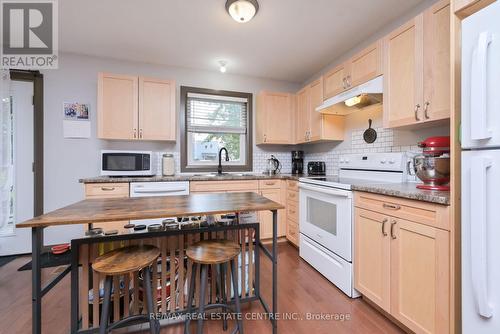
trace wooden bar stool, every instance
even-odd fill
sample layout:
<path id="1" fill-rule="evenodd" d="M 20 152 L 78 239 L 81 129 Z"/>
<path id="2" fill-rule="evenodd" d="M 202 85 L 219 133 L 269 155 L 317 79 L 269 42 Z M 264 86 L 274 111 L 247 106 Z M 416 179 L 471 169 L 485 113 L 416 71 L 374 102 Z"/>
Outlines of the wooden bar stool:
<path id="1" fill-rule="evenodd" d="M 119 249 L 109 252 L 97 258 L 92 265 L 93 270 L 98 273 L 105 275 L 104 292 L 104 297 L 101 316 L 100 329 L 99 333 L 103 334 L 115 328 L 128 322 L 134 322 L 146 318 L 150 321 L 150 333 L 159 333 L 160 326 L 158 320 L 151 317 L 150 314 L 155 313 L 154 306 L 155 301 L 152 294 L 151 274 L 149 268 L 151 264 L 156 263 L 157 259 L 160 255 L 160 250 L 156 247 L 148 245 L 142 246 L 132 246 Z M 147 301 L 147 315 L 135 315 L 116 321 L 109 327 L 109 322 L 113 276 L 129 274 L 143 269 L 144 284 L 144 288 Z M 134 287 L 136 295 L 135 298 L 138 298 L 138 287 Z M 119 289 L 118 285 L 115 289 Z"/>
<path id="2" fill-rule="evenodd" d="M 237 243 L 227 240 L 205 240 L 189 246 L 186 251 L 186 255 L 193 263 L 191 279 L 188 294 L 188 303 L 187 310 L 188 316 L 185 323 L 185 334 L 189 334 L 189 326 L 191 319 L 195 285 L 197 266 L 201 265 L 201 279 L 200 286 L 197 334 L 203 333 L 203 315 L 206 310 L 214 308 L 221 308 L 226 311 L 231 309 L 227 301 L 227 296 L 225 296 L 225 272 L 227 264 L 230 263 L 235 307 L 236 312 L 240 317 L 241 313 L 238 285 L 238 270 L 235 259 L 240 254 L 240 247 Z M 205 305 L 205 295 L 208 278 L 207 273 L 210 265 L 215 265 L 220 267 L 217 275 L 219 295 L 218 296 L 219 303 L 215 304 Z M 242 320 L 238 316 L 236 326 L 232 333 L 238 332 L 243 334 L 243 329 Z M 224 316 L 223 329 L 227 330 L 227 320 Z"/>

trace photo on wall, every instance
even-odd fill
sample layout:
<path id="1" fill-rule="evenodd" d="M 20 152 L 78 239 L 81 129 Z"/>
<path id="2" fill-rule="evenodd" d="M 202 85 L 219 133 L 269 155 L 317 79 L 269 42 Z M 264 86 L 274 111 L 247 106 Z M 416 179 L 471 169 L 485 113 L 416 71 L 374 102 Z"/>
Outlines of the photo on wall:
<path id="1" fill-rule="evenodd" d="M 89 121 L 90 111 L 90 104 L 84 103 L 80 103 L 64 102 L 63 104 L 64 118 L 65 120 L 78 121 Z"/>

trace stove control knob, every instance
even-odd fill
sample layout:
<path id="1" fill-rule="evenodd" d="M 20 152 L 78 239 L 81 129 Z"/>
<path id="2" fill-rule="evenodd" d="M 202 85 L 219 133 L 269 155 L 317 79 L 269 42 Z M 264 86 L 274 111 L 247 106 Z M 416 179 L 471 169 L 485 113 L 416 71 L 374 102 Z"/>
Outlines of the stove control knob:
<path id="1" fill-rule="evenodd" d="M 340 160 L 340 163 L 344 163 L 344 159 L 342 157 Z"/>
<path id="2" fill-rule="evenodd" d="M 349 163 L 350 161 L 347 157 L 345 160 L 345 163 Z"/>
<path id="3" fill-rule="evenodd" d="M 383 159 L 379 162 L 381 162 L 381 164 L 384 164 L 388 161 L 384 159 Z"/>
<path id="4" fill-rule="evenodd" d="M 391 164 L 395 164 L 396 161 L 394 159 L 390 159 L 392 160 L 389 160 L 390 165 Z"/>

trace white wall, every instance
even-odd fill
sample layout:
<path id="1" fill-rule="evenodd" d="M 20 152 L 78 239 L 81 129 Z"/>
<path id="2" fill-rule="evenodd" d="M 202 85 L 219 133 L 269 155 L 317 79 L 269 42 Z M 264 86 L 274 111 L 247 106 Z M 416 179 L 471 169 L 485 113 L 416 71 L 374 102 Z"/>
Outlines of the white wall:
<path id="1" fill-rule="evenodd" d="M 180 85 L 217 89 L 249 92 L 255 95 L 261 90 L 294 91 L 298 90 L 298 84 L 259 78 L 239 76 L 184 68 L 163 66 L 70 54 L 60 54 L 59 69 L 43 71 L 44 77 L 44 120 L 45 124 L 44 141 L 45 158 L 44 165 L 44 206 L 45 212 L 53 210 L 80 200 L 84 197 L 83 186 L 77 182 L 80 178 L 97 176 L 99 172 L 99 150 L 104 149 L 143 149 L 157 151 L 178 151 L 178 143 L 154 142 L 106 141 L 96 139 L 96 112 L 97 72 L 102 71 L 125 74 L 142 75 L 176 80 L 178 98 Z M 91 107 L 92 135 L 90 139 L 63 139 L 62 121 L 63 117 L 62 106 L 63 102 L 75 102 L 90 103 Z M 57 228 L 57 233 L 52 229 L 47 229 L 46 242 L 63 242 L 72 236 L 81 232 L 81 227 L 70 226 Z M 288 151 L 287 147 L 277 149 Z M 263 152 L 257 148 L 255 152 Z"/>

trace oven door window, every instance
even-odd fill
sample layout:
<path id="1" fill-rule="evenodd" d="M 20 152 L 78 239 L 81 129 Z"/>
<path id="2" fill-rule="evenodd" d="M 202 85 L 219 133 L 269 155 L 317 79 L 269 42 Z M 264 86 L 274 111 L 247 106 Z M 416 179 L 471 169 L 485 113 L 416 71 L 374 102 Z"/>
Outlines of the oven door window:
<path id="1" fill-rule="evenodd" d="M 337 234 L 337 205 L 333 203 L 326 202 L 312 197 L 307 197 L 307 221 L 312 224 L 319 228 L 336 236 Z"/>

